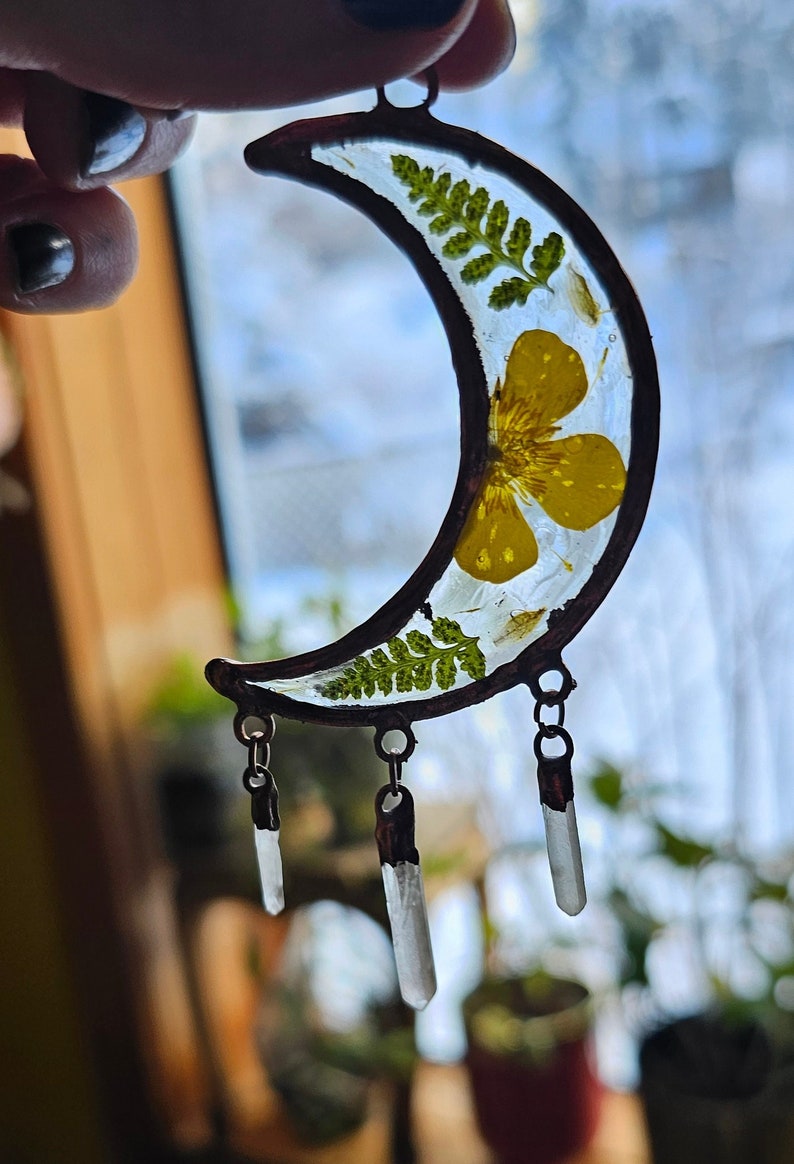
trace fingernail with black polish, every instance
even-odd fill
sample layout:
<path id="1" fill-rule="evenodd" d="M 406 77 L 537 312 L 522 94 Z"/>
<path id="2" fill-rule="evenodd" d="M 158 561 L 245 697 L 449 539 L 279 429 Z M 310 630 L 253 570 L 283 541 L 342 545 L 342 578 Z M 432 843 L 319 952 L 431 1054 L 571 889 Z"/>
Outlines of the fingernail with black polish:
<path id="1" fill-rule="evenodd" d="M 188 118 L 194 116 L 194 111 L 183 109 L 173 109 L 171 110 L 165 111 L 164 119 L 169 122 L 177 122 Z"/>
<path id="2" fill-rule="evenodd" d="M 463 5 L 464 0 L 341 0 L 350 16 L 359 23 L 377 31 L 392 31 L 441 27 L 453 19 Z"/>
<path id="3" fill-rule="evenodd" d="M 146 134 L 147 124 L 145 118 L 133 107 L 126 102 L 99 94 L 87 92 L 83 98 L 87 119 L 86 139 L 84 155 L 81 161 L 81 176 L 90 177 L 111 172 L 132 159 L 142 144 Z"/>
<path id="4" fill-rule="evenodd" d="M 73 270 L 75 262 L 74 246 L 69 238 L 60 228 L 44 223 L 30 223 L 9 228 L 7 235 L 8 244 L 15 269 L 17 291 L 23 295 L 31 294 L 63 283 Z"/>

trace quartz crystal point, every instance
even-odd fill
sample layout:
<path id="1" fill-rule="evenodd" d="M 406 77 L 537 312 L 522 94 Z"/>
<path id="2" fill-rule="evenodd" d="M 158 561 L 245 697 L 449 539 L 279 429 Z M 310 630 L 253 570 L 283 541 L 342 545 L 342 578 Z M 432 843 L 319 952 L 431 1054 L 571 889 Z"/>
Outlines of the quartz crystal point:
<path id="1" fill-rule="evenodd" d="M 284 896 L 282 862 L 279 843 L 279 829 L 255 828 L 254 832 L 263 904 L 265 911 L 271 915 L 277 915 L 284 909 L 285 903 Z"/>
<path id="2" fill-rule="evenodd" d="M 568 802 L 564 811 L 554 809 L 545 804 L 542 805 L 548 855 L 556 902 L 565 913 L 575 917 L 586 905 L 586 892 L 574 803 L 572 799 Z"/>
<path id="3" fill-rule="evenodd" d="M 436 976 L 431 943 L 421 867 L 409 861 L 401 861 L 393 866 L 387 863 L 381 865 L 401 997 L 408 1005 L 417 1010 L 424 1009 L 436 992 Z"/>
<path id="4" fill-rule="evenodd" d="M 283 870 L 279 844 L 280 822 L 278 803 L 278 791 L 272 773 L 262 765 L 247 769 L 244 779 L 251 794 L 251 809 L 254 826 L 255 843 L 264 909 L 268 914 L 276 915 L 284 909 Z"/>
<path id="5" fill-rule="evenodd" d="M 414 812 L 413 799 L 408 789 L 400 785 L 396 797 L 392 795 L 392 785 L 385 785 L 378 793 L 376 799 L 376 835 L 401 996 L 408 1005 L 417 1010 L 422 1010 L 436 993 L 436 977 L 430 937 L 422 874 L 414 839 Z M 387 797 L 394 803 L 386 808 Z"/>

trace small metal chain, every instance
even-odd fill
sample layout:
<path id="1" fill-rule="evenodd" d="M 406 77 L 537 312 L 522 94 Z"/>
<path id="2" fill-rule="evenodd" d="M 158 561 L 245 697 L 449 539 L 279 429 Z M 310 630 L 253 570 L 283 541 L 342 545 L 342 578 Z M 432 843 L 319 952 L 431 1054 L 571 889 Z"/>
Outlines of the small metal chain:
<path id="1" fill-rule="evenodd" d="M 574 750 L 572 737 L 565 727 L 565 701 L 575 686 L 571 674 L 559 658 L 544 671 L 530 678 L 529 685 L 535 700 L 533 716 L 537 729 L 534 741 L 534 750 L 538 765 L 538 778 L 542 802 L 554 808 L 563 809 L 572 795 L 571 761 Z M 558 672 L 561 678 L 559 686 L 545 689 L 540 683 L 543 676 Z M 562 752 L 549 752 L 548 741 L 556 741 L 557 746 L 562 745 Z"/>

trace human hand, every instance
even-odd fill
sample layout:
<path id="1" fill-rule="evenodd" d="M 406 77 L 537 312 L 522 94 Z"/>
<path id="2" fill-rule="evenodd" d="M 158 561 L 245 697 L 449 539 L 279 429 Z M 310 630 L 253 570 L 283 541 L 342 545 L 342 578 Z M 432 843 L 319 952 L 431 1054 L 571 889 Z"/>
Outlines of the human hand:
<path id="1" fill-rule="evenodd" d="M 435 65 L 443 88 L 468 88 L 484 82 L 504 68 L 513 54 L 514 34 L 506 0 L 233 0 L 178 3 L 166 0 L 44 0 L 5 0 L 0 19 L 0 125 L 23 125 L 35 161 L 0 155 L 0 308 L 35 313 L 78 311 L 110 304 L 130 281 L 136 266 L 136 228 L 129 208 L 107 183 L 164 171 L 187 145 L 194 129 L 193 111 L 279 107 L 379 85 Z"/>

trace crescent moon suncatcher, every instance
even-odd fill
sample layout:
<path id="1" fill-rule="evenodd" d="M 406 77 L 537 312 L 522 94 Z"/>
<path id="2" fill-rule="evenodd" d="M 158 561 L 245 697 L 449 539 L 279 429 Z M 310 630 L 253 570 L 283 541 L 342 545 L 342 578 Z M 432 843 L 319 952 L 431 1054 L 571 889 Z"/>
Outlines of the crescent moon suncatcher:
<path id="1" fill-rule="evenodd" d="M 538 776 L 555 896 L 566 913 L 578 913 L 586 902 L 570 775 L 573 741 L 564 726 L 564 702 L 574 684 L 559 654 L 604 598 L 623 567 L 643 522 L 652 484 L 658 440 L 658 383 L 650 336 L 639 302 L 612 251 L 587 215 L 546 176 L 493 142 L 434 118 L 435 79 L 430 77 L 428 98 L 415 109 L 393 107 L 381 90 L 370 112 L 293 123 L 248 146 L 245 160 L 259 173 L 286 176 L 327 190 L 364 212 L 407 254 L 430 294 L 448 337 L 460 398 L 460 466 L 449 509 L 427 556 L 398 592 L 365 622 L 331 645 L 288 659 L 257 664 L 215 659 L 206 668 L 210 684 L 236 704 L 235 733 L 250 751 L 244 782 L 251 794 L 266 909 L 281 908 L 277 794 L 268 766 L 275 715 L 330 725 L 369 725 L 375 729 L 375 750 L 389 765 L 389 781 L 375 798 L 378 841 L 402 995 L 413 1007 L 425 1006 L 435 988 L 418 856 L 413 843 L 413 804 L 400 774 L 415 745 L 412 723 L 463 708 L 522 682 L 534 695 Z M 402 732 L 403 746 L 387 750 L 384 735 Z"/>

